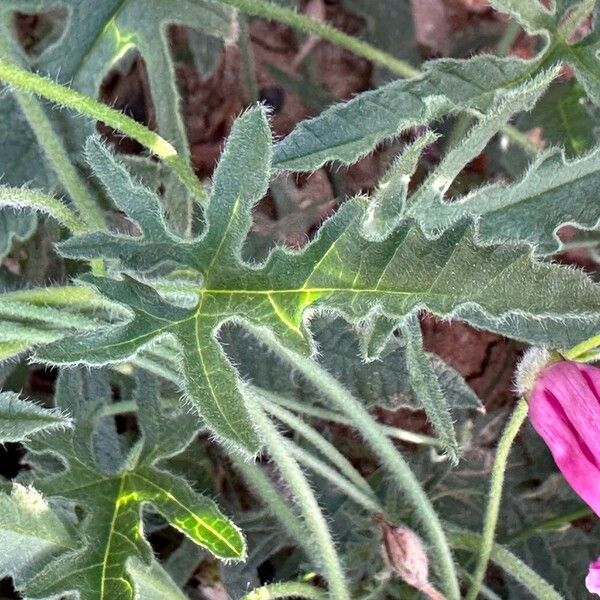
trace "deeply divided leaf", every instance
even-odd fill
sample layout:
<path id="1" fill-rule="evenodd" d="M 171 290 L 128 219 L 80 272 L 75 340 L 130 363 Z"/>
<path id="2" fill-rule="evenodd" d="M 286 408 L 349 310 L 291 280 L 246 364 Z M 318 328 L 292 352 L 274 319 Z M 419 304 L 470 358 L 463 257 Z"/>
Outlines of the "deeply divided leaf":
<path id="1" fill-rule="evenodd" d="M 107 364 L 127 359 L 165 335 L 174 337 L 179 344 L 187 397 L 219 439 L 246 453 L 255 453 L 259 443 L 239 389 L 239 375 L 225 357 L 218 334 L 224 323 L 231 321 L 269 328 L 294 351 L 311 352 L 309 315 L 315 311 L 331 310 L 354 322 L 365 322 L 383 315 L 399 321 L 421 308 L 441 316 L 449 316 L 525 341 L 566 347 L 592 334 L 600 321 L 599 289 L 582 274 L 548 264 L 535 264 L 527 246 L 479 246 L 472 227 L 461 221 L 434 240 L 429 240 L 411 220 L 403 220 L 383 239 L 372 241 L 362 236 L 370 200 L 361 196 L 348 201 L 321 228 L 315 240 L 298 253 L 277 247 L 262 264 L 244 263 L 239 252 L 251 221 L 251 208 L 266 191 L 270 159 L 270 135 L 264 112 L 256 107 L 237 120 L 216 173 L 206 217 L 206 230 L 197 240 L 180 240 L 166 229 L 157 198 L 130 177 L 120 165 L 95 141 L 87 148 L 94 168 L 116 201 L 139 225 L 143 235 L 136 237 L 99 233 L 74 237 L 60 246 L 67 257 L 119 259 L 124 275 L 119 279 L 84 277 L 109 299 L 122 304 L 132 312 L 132 319 L 90 335 L 69 336 L 39 349 L 38 359 L 56 364 Z M 173 305 L 148 284 L 124 274 L 135 270 L 165 268 L 166 262 L 195 270 L 201 280 L 196 289 L 197 301 L 193 309 Z M 539 292 L 550 285 L 554 291 L 549 297 Z"/>
<path id="2" fill-rule="evenodd" d="M 52 538 L 54 553 L 37 563 L 35 573 L 29 576 L 23 588 L 28 598 L 53 597 L 76 591 L 82 600 L 119 598 L 130 599 L 141 597 L 139 589 L 148 583 L 141 579 L 144 572 L 167 589 L 175 587 L 155 559 L 144 534 L 141 509 L 151 507 L 183 534 L 221 559 L 240 560 L 245 556 L 245 545 L 241 533 L 218 509 L 212 501 L 191 488 L 187 482 L 158 468 L 157 461 L 177 453 L 187 446 L 197 429 L 197 422 L 181 412 L 164 414 L 155 387 L 148 377 L 139 379 L 136 400 L 139 406 L 141 439 L 130 447 L 119 444 L 113 424 L 98 413 L 108 398 L 109 388 L 105 376 L 97 374 L 84 378 L 81 371 L 67 371 L 59 377 L 56 395 L 57 408 L 72 414 L 77 426 L 74 430 L 51 432 L 28 444 L 33 471 L 32 484 L 45 498 L 59 497 L 78 508 L 78 536 L 76 542 L 64 534 L 61 544 Z M 57 458 L 62 467 L 48 467 L 51 463 L 39 460 L 49 454 Z M 62 531 L 55 516 L 47 526 L 53 531 Z M 0 495 L 0 503 L 9 501 Z"/>

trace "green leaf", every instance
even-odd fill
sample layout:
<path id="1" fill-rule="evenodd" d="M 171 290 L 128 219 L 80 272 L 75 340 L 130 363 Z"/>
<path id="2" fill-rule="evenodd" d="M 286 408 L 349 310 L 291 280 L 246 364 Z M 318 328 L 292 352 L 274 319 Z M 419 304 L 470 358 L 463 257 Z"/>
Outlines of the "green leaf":
<path id="1" fill-rule="evenodd" d="M 497 105 L 490 109 L 487 114 L 474 124 L 468 132 L 451 148 L 415 194 L 409 199 L 409 208 L 405 214 L 418 217 L 422 211 L 422 204 L 432 197 L 438 197 L 446 193 L 456 178 L 470 161 L 474 160 L 485 148 L 490 140 L 509 120 L 514 113 L 526 110 L 532 107 L 558 73 L 556 66 L 551 69 L 541 72 L 514 89 L 500 95 L 497 100 Z"/>
<path id="2" fill-rule="evenodd" d="M 68 19 L 63 36 L 38 57 L 30 57 L 31 66 L 36 70 L 68 83 L 76 90 L 92 97 L 97 97 L 102 80 L 124 55 L 134 50 L 138 51 L 145 62 L 159 133 L 164 137 L 174 142 L 178 150 L 185 153 L 187 145 L 183 122 L 179 114 L 179 99 L 168 35 L 168 25 L 181 23 L 225 40 L 232 32 L 232 10 L 212 0 L 171 0 L 167 3 L 160 0 L 106 0 L 90 4 L 89 0 L 70 0 L 61 4 L 68 8 Z M 3 23 L 12 23 L 10 12 L 18 11 L 32 13 L 45 10 L 48 4 L 43 0 L 8 0 L 2 4 Z M 91 131 L 77 122 L 85 134 Z"/>
<path id="3" fill-rule="evenodd" d="M 428 62 L 423 75 L 414 79 L 396 81 L 378 89 L 363 93 L 347 103 L 334 105 L 315 118 L 302 122 L 285 138 L 275 146 L 273 166 L 275 171 L 311 171 L 330 161 L 336 160 L 349 165 L 369 152 L 382 141 L 396 137 L 408 128 L 435 120 L 455 111 L 470 108 L 486 111 L 493 105 L 496 95 L 503 89 L 509 89 L 523 81 L 532 70 L 532 64 L 512 58 L 502 59 L 490 56 L 477 56 L 467 60 L 441 60 Z"/>
<path id="4" fill-rule="evenodd" d="M 0 392 L 0 442 L 19 442 L 27 439 L 33 434 L 45 430 L 51 430 L 55 428 L 62 428 L 71 426 L 71 421 L 68 417 L 56 410 L 48 409 L 22 399 L 16 394 L 12 392 Z"/>
<path id="5" fill-rule="evenodd" d="M 414 65 L 420 63 L 420 56 L 415 38 L 412 12 L 410 0 L 372 0 L 367 4 L 360 0 L 344 0 L 343 4 L 351 11 L 360 15 L 366 22 L 364 33 L 365 38 L 376 47 L 408 62 Z M 376 82 L 380 83 L 382 78 L 380 74 L 376 73 Z"/>
<path id="6" fill-rule="evenodd" d="M 363 345 L 364 331 L 359 331 L 340 318 L 316 317 L 310 321 L 311 334 L 318 352 L 315 360 L 367 406 L 380 406 L 393 410 L 404 408 L 416 410 L 423 408 L 411 385 L 407 364 L 405 340 L 399 336 L 390 336 L 388 331 L 387 340 L 374 357 L 365 358 Z M 323 399 L 321 391 L 312 387 L 286 367 L 285 363 L 238 326 L 223 328 L 221 338 L 228 355 L 237 368 L 242 378 L 256 386 L 305 403 L 312 398 Z M 481 403 L 459 373 L 434 354 L 426 353 L 430 368 L 435 374 L 452 410 L 482 410 Z"/>
<path id="7" fill-rule="evenodd" d="M 44 161 L 34 136 L 20 112 L 16 103 L 9 95 L 3 92 L 0 96 L 0 138 L 3 142 L 0 146 L 0 177 L 3 184 L 22 185 L 26 183 L 33 183 L 40 186 L 49 184 L 53 179 L 46 169 L 39 167 L 44 165 Z M 0 259 L 4 258 L 10 249 L 13 239 L 24 240 L 31 236 L 35 229 L 37 221 L 35 215 L 29 212 L 18 212 L 11 208 L 0 208 Z"/>
<path id="8" fill-rule="evenodd" d="M 134 591 L 144 570 L 164 586 L 174 586 L 153 557 L 153 552 L 144 535 L 142 520 L 142 507 L 150 506 L 163 515 L 171 525 L 220 559 L 241 560 L 245 557 L 245 544 L 240 532 L 218 509 L 213 502 L 192 489 L 185 481 L 158 468 L 156 463 L 183 450 L 196 433 L 199 424 L 183 412 L 168 413 L 163 411 L 153 381 L 147 377 L 139 376 L 135 399 L 138 404 L 140 439 L 127 449 L 116 433 L 113 421 L 98 414 L 111 392 L 104 375 L 96 373 L 84 378 L 82 371 L 61 372 L 57 383 L 56 408 L 72 413 L 78 427 L 70 431 L 55 431 L 27 444 L 30 454 L 28 460 L 33 467 L 33 485 L 48 498 L 58 497 L 78 507 L 82 515 L 78 526 L 79 540 L 76 548 L 59 554 L 44 564 L 25 584 L 24 591 L 29 598 L 43 598 L 78 591 L 82 600 L 118 598 L 127 600 L 141 596 Z M 48 462 L 40 460 L 46 453 L 56 457 L 64 466 L 58 470 L 49 469 Z"/>
<path id="9" fill-rule="evenodd" d="M 532 34 L 542 32 L 549 29 L 553 29 L 555 24 L 555 20 L 553 11 L 549 10 L 538 0 L 529 0 L 525 1 L 519 0 L 490 0 L 491 6 L 498 11 L 510 14 L 525 30 Z"/>
<path id="10" fill-rule="evenodd" d="M 580 155 L 592 149 L 596 142 L 595 130 L 600 126 L 600 111 L 590 103 L 581 84 L 574 80 L 565 82 L 560 80 L 553 83 L 529 114 L 524 115 L 518 122 L 519 127 L 525 130 L 529 130 L 535 127 L 542 127 L 542 137 L 549 143 L 557 146 L 564 145 L 569 156 Z"/>
<path id="11" fill-rule="evenodd" d="M 23 241 L 30 237 L 35 230 L 37 224 L 37 220 L 34 214 L 29 214 L 25 212 L 21 212 L 9 207 L 0 207 L 0 260 L 4 258 L 10 250 L 13 240 Z"/>
<path id="12" fill-rule="evenodd" d="M 0 492 L 0 546 L 8 551 L 0 553 L 0 577 L 11 575 L 19 586 L 42 563 L 49 560 L 58 552 L 71 550 L 76 545 L 71 534 L 58 514 L 34 488 L 14 483 L 10 494 Z"/>
<path id="13" fill-rule="evenodd" d="M 187 596 L 179 589 L 161 567 L 159 567 L 155 561 L 148 565 L 134 557 L 130 557 L 127 562 L 127 571 L 133 583 L 135 591 L 134 596 L 135 600 L 186 600 Z"/>
<path id="14" fill-rule="evenodd" d="M 566 45 L 562 48 L 565 61 L 574 69 L 575 76 L 582 85 L 589 97 L 596 105 L 600 105 L 600 76 L 599 71 L 600 61 L 598 55 L 600 51 L 600 42 L 596 34 L 574 45 Z"/>
<path id="15" fill-rule="evenodd" d="M 600 225 L 600 209 L 595 192 L 600 184 L 600 149 L 597 148 L 586 156 L 568 161 L 560 150 L 554 149 L 540 153 L 520 182 L 510 185 L 494 184 L 480 189 L 455 202 L 444 202 L 439 195 L 432 195 L 426 198 L 417 206 L 415 211 L 422 226 L 428 235 L 435 235 L 468 216 L 475 219 L 479 238 L 488 243 L 524 241 L 534 245 L 537 253 L 550 256 L 560 250 L 561 245 L 556 232 L 561 226 L 569 224 L 586 229 L 594 229 Z"/>
<path id="16" fill-rule="evenodd" d="M 439 381 L 423 348 L 423 341 L 419 321 L 417 315 L 413 315 L 402 324 L 402 330 L 406 344 L 406 360 L 410 382 L 430 421 L 443 444 L 444 450 L 455 465 L 458 463 L 459 450 L 449 406 Z"/>
<path id="17" fill-rule="evenodd" d="M 39 349 L 37 359 L 55 364 L 107 364 L 124 360 L 164 335 L 174 336 L 179 344 L 187 395 L 215 436 L 239 450 L 253 454 L 259 447 L 254 428 L 238 388 L 239 376 L 225 357 L 218 336 L 223 323 L 234 321 L 269 328 L 292 349 L 307 353 L 311 343 L 305 311 L 333 310 L 353 322 L 384 315 L 398 321 L 420 308 L 441 316 L 451 316 L 524 341 L 567 347 L 593 333 L 600 319 L 598 308 L 599 289 L 581 273 L 533 262 L 528 247 L 478 247 L 471 228 L 462 223 L 430 242 L 411 221 L 404 221 L 382 241 L 369 241 L 361 235 L 369 200 L 359 197 L 345 203 L 335 216 L 324 223 L 316 239 L 298 253 L 277 247 L 263 264 L 247 264 L 239 257 L 242 244 L 250 225 L 252 207 L 266 191 L 269 170 L 270 136 L 264 111 L 256 107 L 237 120 L 216 173 L 212 194 L 206 212 L 206 231 L 199 239 L 182 241 L 166 229 L 157 198 L 139 185 L 95 142 L 87 149 L 103 182 L 115 196 L 115 201 L 140 224 L 143 236 L 133 237 L 98 233 L 74 237 L 60 246 L 63 253 L 72 257 L 120 259 L 123 270 L 155 267 L 167 260 L 197 271 L 203 282 L 197 286 L 197 304 L 192 308 L 175 307 L 149 286 L 127 276 L 120 280 L 84 277 L 104 295 L 132 311 L 133 319 L 90 335 L 69 336 Z M 549 298 L 544 293 L 550 284 L 554 290 Z"/>
<path id="18" fill-rule="evenodd" d="M 377 188 L 370 201 L 368 216 L 363 225 L 363 234 L 367 239 L 380 240 L 388 236 L 398 225 L 402 218 L 406 201 L 410 179 L 414 172 L 421 155 L 426 146 L 434 142 L 438 137 L 429 131 L 405 149 L 379 183 Z"/>

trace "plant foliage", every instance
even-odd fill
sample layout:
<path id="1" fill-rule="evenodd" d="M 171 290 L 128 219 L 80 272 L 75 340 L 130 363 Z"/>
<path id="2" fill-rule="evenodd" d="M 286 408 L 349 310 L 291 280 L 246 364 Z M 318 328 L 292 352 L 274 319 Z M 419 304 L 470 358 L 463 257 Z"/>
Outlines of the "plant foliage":
<path id="1" fill-rule="evenodd" d="M 386 11 L 409 18 L 410 2 L 377 0 L 371 12 L 349 0 L 343 6 L 367 16 L 364 37 L 384 51 L 293 11 L 294 3 L 263 0 L 75 1 L 7 0 L 0 8 L 0 78 L 12 82 L 0 98 L 0 383 L 0 440 L 24 455 L 0 491 L 0 574 L 26 598 L 78 597 L 84 600 L 187 598 L 198 565 L 218 561 L 220 577 L 231 597 L 418 597 L 407 581 L 392 576 L 380 557 L 380 533 L 372 518 L 408 526 L 423 537 L 430 561 L 427 584 L 450 600 L 459 600 L 464 578 L 472 600 L 482 587 L 471 558 L 489 559 L 503 570 L 486 581 L 486 597 L 582 598 L 583 567 L 569 562 L 578 547 L 591 561 L 598 527 L 573 528 L 572 521 L 589 515 L 560 483 L 548 455 L 529 430 L 516 443 L 505 470 L 505 498 L 494 544 L 498 473 L 486 501 L 490 466 L 507 456 L 506 436 L 458 371 L 428 349 L 420 318 L 425 314 L 509 338 L 517 343 L 547 346 L 577 358 L 596 357 L 600 324 L 600 285 L 584 271 L 552 261 L 560 251 L 591 249 L 591 264 L 598 256 L 600 157 L 596 136 L 600 50 L 594 2 L 492 0 L 490 4 L 539 41 L 539 51 L 530 59 L 484 55 L 426 61 L 422 71 L 335 103 L 275 141 L 268 108 L 253 102 L 233 121 L 210 183 L 194 178 L 175 65 L 183 58 L 215 72 L 221 41 L 250 50 L 246 13 L 278 20 L 341 45 L 378 63 L 377 79 L 415 71 L 401 59 L 417 60 L 410 26 L 400 45 Z M 376 150 L 388 169 L 369 193 L 350 194 L 312 233 L 313 213 L 300 215 L 278 177 L 284 172 L 326 172 L 334 185 L 340 176 L 327 165 L 350 166 Z M 108 73 L 122 71 L 139 54 L 147 75 L 154 133 L 96 101 Z M 157 156 L 123 156 L 93 129 L 101 117 L 135 137 Z M 305 64 L 299 77 L 277 71 L 310 105 L 320 107 L 331 99 Z M 291 218 L 262 237 L 254 217 L 270 194 Z M 187 56 L 173 55 L 173 26 L 187 27 Z M 491 162 L 490 170 L 472 184 L 468 169 L 482 155 Z M 306 243 L 293 249 L 280 243 L 292 222 Z M 263 565 L 275 565 L 278 584 L 259 589 Z M 540 127 L 550 146 L 537 149 L 523 129 Z M 420 429 L 407 431 L 396 426 L 409 413 Z M 532 155 L 528 168 L 519 168 L 518 146 Z M 23 39 L 23 19 L 43 24 Z M 557 81 L 568 65 L 575 79 Z M 397 447 L 390 439 L 421 445 Z"/>

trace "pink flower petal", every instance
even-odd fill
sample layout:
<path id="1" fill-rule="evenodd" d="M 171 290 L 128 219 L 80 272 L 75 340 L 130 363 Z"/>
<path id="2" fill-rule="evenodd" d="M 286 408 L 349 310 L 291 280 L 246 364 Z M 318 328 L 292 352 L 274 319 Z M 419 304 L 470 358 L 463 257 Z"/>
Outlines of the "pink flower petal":
<path id="1" fill-rule="evenodd" d="M 600 370 L 590 366 L 567 361 L 551 364 L 545 368 L 537 379 L 529 397 L 529 412 L 532 425 L 544 440 L 548 446 L 558 467 L 574 491 L 600 516 Z"/>
<path id="2" fill-rule="evenodd" d="M 600 595 L 600 556 L 596 561 L 592 562 L 589 567 L 589 572 L 586 578 L 585 583 L 587 588 L 589 592 L 594 593 Z"/>

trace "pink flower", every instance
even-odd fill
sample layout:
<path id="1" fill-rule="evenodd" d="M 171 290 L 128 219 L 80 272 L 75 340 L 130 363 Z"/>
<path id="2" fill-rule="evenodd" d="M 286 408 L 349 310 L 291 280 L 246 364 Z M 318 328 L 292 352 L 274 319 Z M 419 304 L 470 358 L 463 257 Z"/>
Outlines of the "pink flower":
<path id="1" fill-rule="evenodd" d="M 532 425 L 547 444 L 559 469 L 574 491 L 600 516 L 600 369 L 581 363 L 563 360 L 547 363 L 544 367 L 539 355 L 526 358 L 517 378 L 529 402 L 529 414 Z M 546 359 L 553 360 L 546 352 Z"/>
<path id="2" fill-rule="evenodd" d="M 590 564 L 589 568 L 589 572 L 586 578 L 585 583 L 587 588 L 589 592 L 594 593 L 600 595 L 600 556 L 597 560 Z"/>

